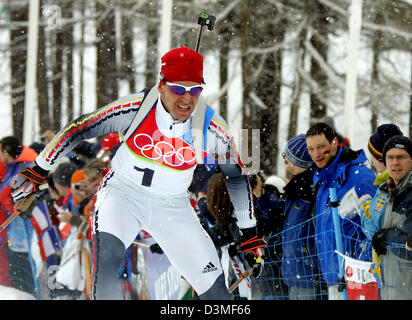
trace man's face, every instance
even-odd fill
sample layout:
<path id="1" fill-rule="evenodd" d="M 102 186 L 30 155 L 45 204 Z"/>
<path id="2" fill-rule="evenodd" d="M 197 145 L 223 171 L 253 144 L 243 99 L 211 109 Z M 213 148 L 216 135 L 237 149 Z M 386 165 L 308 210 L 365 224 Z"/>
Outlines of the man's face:
<path id="1" fill-rule="evenodd" d="M 287 172 L 291 174 L 292 175 L 296 175 L 305 171 L 307 169 L 294 165 L 291 161 L 286 155 L 285 153 L 282 153 L 282 155 Z"/>
<path id="2" fill-rule="evenodd" d="M 317 167 L 321 169 L 326 167 L 330 162 L 333 157 L 337 154 L 338 147 L 337 138 L 334 138 L 331 143 L 327 139 L 323 133 L 307 137 L 306 136 L 306 141 L 308 152 Z"/>
<path id="3" fill-rule="evenodd" d="M 169 112 L 173 119 L 183 121 L 189 118 L 194 111 L 198 101 L 200 94 L 193 96 L 191 96 L 189 92 L 186 91 L 183 95 L 178 95 L 171 92 L 168 84 L 163 83 L 159 85 L 159 91 L 161 95 L 162 102 L 167 112 Z M 199 84 L 194 82 L 188 81 L 181 81 L 179 82 L 174 82 L 174 83 L 182 85 L 189 87 L 199 85 Z"/>
<path id="4" fill-rule="evenodd" d="M 57 191 L 59 195 L 64 197 L 64 196 L 68 195 L 70 191 L 70 187 L 67 187 L 59 184 L 58 182 L 54 181 L 54 184 Z"/>
<path id="5" fill-rule="evenodd" d="M 387 151 L 386 156 L 386 165 L 389 176 L 393 179 L 396 185 L 401 181 L 412 168 L 412 160 L 408 152 L 403 149 L 399 148 L 392 148 Z"/>
<path id="6" fill-rule="evenodd" d="M 104 176 L 93 176 L 87 175 L 85 172 L 85 182 L 87 190 L 93 194 L 97 192 L 98 188 L 103 177 Z"/>

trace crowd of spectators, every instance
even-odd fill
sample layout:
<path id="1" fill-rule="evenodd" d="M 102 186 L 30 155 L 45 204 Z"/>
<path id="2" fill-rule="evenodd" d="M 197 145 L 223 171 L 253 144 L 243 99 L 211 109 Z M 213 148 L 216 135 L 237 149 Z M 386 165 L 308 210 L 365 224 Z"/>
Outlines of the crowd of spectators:
<path id="1" fill-rule="evenodd" d="M 381 299 L 412 299 L 411 245 L 412 220 L 409 208 L 411 200 L 412 141 L 403 134 L 396 124 L 383 124 L 368 139 L 369 161 L 364 150 L 352 150 L 347 139 L 343 140 L 329 124 L 316 122 L 304 134 L 300 134 L 287 141 L 282 154 L 288 177 L 266 176 L 261 172 L 255 172 L 247 176 L 252 187 L 257 224 L 257 234 L 266 244 L 259 249 L 265 262 L 252 269 L 254 259 L 241 251 L 242 234 L 237 226 L 234 211 L 225 182 L 225 178 L 218 167 L 203 165 L 197 167 L 190 187 L 191 203 L 203 227 L 212 239 L 223 262 L 227 259 L 226 275 L 228 288 L 240 299 L 264 298 L 277 299 L 343 299 L 346 286 L 337 252 L 336 224 L 331 213 L 334 206 L 340 210 L 339 227 L 342 233 L 341 254 L 363 261 L 369 261 L 382 265 L 382 271 L 377 275 L 383 284 L 378 288 Z M 56 164 L 47 178 L 48 187 L 37 194 L 29 209 L 17 216 L 0 235 L 0 285 L 11 286 L 38 296 L 40 289 L 50 299 L 88 299 L 91 286 L 91 232 L 96 196 L 100 183 L 110 168 L 110 161 L 120 143 L 118 134 L 110 134 L 92 143 L 85 140 Z M 12 179 L 23 166 L 28 166 L 53 137 L 53 132 L 45 131 L 40 141 L 26 147 L 13 135 L 0 139 L 0 222 L 4 223 L 15 211 L 10 196 Z M 124 281 L 130 271 L 122 271 L 123 266 L 119 266 L 119 281 Z M 330 187 L 336 190 L 338 202 L 333 204 L 330 199 Z M 153 254 L 164 254 L 159 246 L 154 244 L 149 248 Z M 351 196 L 354 204 L 348 208 L 347 201 Z M 126 255 L 124 266 L 129 265 L 130 255 Z M 266 279 L 259 284 L 258 279 Z"/>
<path id="2" fill-rule="evenodd" d="M 119 144 L 119 134 L 110 134 L 93 143 L 84 141 L 56 164 L 47 178 L 48 187 L 37 194 L 29 208 L 14 219 L 1 234 L 1 244 L 0 251 L 1 257 L 0 284 L 14 287 L 45 299 L 88 299 L 90 287 L 91 267 L 91 227 L 97 191 L 101 180 L 110 168 L 111 155 Z M 1 200 L 0 217 L 2 224 L 14 211 L 10 195 L 12 179 L 17 173 L 21 165 L 28 166 L 55 135 L 49 130 L 42 134 L 41 141 L 28 146 L 23 145 L 16 137 L 10 136 L 0 139 L 1 175 Z"/>

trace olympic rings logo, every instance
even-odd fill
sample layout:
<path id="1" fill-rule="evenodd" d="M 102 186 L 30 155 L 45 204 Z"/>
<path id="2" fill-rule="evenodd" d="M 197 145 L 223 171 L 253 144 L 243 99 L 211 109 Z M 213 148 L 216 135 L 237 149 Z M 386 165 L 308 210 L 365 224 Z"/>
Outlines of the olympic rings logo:
<path id="1" fill-rule="evenodd" d="M 175 146 L 171 143 L 166 141 L 157 141 L 155 144 L 153 138 L 149 135 L 144 133 L 140 133 L 134 137 L 133 142 L 136 147 L 141 153 L 145 157 L 150 160 L 159 161 L 159 160 L 168 165 L 174 167 L 178 167 L 184 164 L 194 164 L 196 157 L 194 150 L 189 146 L 183 146 L 175 150 Z"/>

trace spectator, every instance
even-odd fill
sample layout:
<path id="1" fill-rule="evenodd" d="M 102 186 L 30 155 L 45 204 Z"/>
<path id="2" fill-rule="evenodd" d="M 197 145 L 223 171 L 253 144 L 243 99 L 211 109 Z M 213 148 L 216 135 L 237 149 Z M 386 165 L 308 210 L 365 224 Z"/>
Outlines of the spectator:
<path id="1" fill-rule="evenodd" d="M 363 164 L 367 161 L 365 153 L 361 150 L 355 151 L 349 148 L 340 146 L 334 130 L 325 123 L 317 123 L 308 129 L 306 133 L 306 142 L 309 154 L 316 165 L 313 182 L 317 193 L 315 206 L 316 210 L 315 228 L 315 239 L 323 278 L 326 282 L 330 300 L 341 299 L 343 295 L 338 291 L 340 267 L 338 260 L 338 256 L 335 252 L 336 248 L 335 233 L 333 218 L 329 201 L 329 188 L 335 187 L 338 202 L 342 200 L 346 194 L 354 196 L 358 198 L 365 194 L 375 193 L 376 188 L 373 184 L 375 177 L 373 171 Z M 360 231 L 360 219 L 359 215 L 352 213 L 357 208 L 353 208 L 347 216 L 339 218 L 342 235 L 343 254 L 361 260 L 370 259 L 370 254 L 364 244 L 365 235 Z"/>
<path id="2" fill-rule="evenodd" d="M 58 230 L 58 221 L 57 217 L 51 218 L 53 217 L 52 212 L 55 199 L 52 196 L 52 192 L 48 191 L 55 186 L 54 185 L 51 178 L 47 180 L 49 188 L 39 192 L 33 200 L 28 208 L 23 214 L 25 216 L 31 216 L 31 222 L 34 229 L 39 251 L 39 255 L 34 255 L 36 264 L 36 268 L 38 276 L 38 283 L 40 290 L 42 300 L 47 296 L 52 299 L 59 295 L 60 289 L 58 285 L 55 285 L 53 273 L 58 269 L 60 254 L 61 256 L 61 243 Z M 43 266 L 47 267 L 43 270 Z"/>
<path id="3" fill-rule="evenodd" d="M 91 283 L 90 250 L 90 224 L 89 213 L 85 214 L 85 209 L 94 195 L 89 193 L 87 190 L 83 169 L 78 169 L 71 175 L 71 192 L 73 196 L 73 203 L 77 213 L 70 211 L 65 211 L 60 213 L 59 218 L 62 222 L 69 224 L 72 231 L 74 226 L 78 232 L 77 241 L 81 242 L 80 250 L 76 254 L 81 256 L 81 258 L 72 256 L 81 262 L 79 272 L 82 276 L 77 278 L 78 282 L 76 284 L 81 288 L 82 281 L 84 281 L 84 288 L 83 290 L 88 297 L 90 293 L 89 291 Z"/>
<path id="4" fill-rule="evenodd" d="M 280 233 L 281 232 L 284 220 L 283 214 L 277 214 L 279 211 L 279 198 L 281 194 L 278 189 L 274 186 L 266 183 L 262 173 L 258 173 L 249 176 L 250 183 L 252 188 L 256 214 L 257 218 L 257 229 L 258 235 L 269 239 L 272 235 Z M 281 251 L 278 251 L 278 255 L 281 256 Z"/>
<path id="5" fill-rule="evenodd" d="M 73 196 L 71 192 L 71 177 L 73 173 L 78 169 L 73 163 L 69 162 L 63 162 L 58 165 L 55 171 L 52 176 L 54 186 L 57 191 L 59 195 L 59 199 L 57 202 L 61 204 L 59 207 L 56 203 L 55 206 L 58 211 L 58 216 L 57 216 L 60 221 L 59 227 L 61 238 L 63 243 L 63 247 L 72 227 L 61 219 L 67 215 L 67 211 L 77 213 L 75 206 Z"/>
<path id="6" fill-rule="evenodd" d="M 47 182 L 49 187 L 45 196 L 47 200 L 47 205 L 49 213 L 51 225 L 48 231 L 53 236 L 55 236 L 55 241 L 59 243 L 55 247 L 60 249 L 58 250 L 49 252 L 45 251 L 45 259 L 48 275 L 48 281 L 49 295 L 52 300 L 63 300 L 76 298 L 67 288 L 56 281 L 56 273 L 59 269 L 62 254 L 61 245 L 61 233 L 57 231 L 61 220 L 60 212 L 62 212 L 64 197 L 59 195 L 54 183 L 53 176 L 54 171 L 47 176 Z M 67 160 L 59 163 L 55 168 L 56 169 L 63 163 L 71 163 Z"/>
<path id="7" fill-rule="evenodd" d="M 268 257 L 271 262 L 270 264 L 265 264 L 258 284 L 263 297 L 266 299 L 284 299 L 288 297 L 288 288 L 281 276 L 281 265 L 283 250 L 280 239 L 280 235 L 282 230 L 285 217 L 283 213 L 282 201 L 280 201 L 281 193 L 279 193 L 277 187 L 267 184 L 263 180 L 263 175 L 259 173 L 249 176 L 250 182 L 253 189 L 253 194 L 257 223 L 257 234 L 268 243 L 264 255 Z"/>
<path id="8" fill-rule="evenodd" d="M 93 218 L 95 212 L 94 208 L 97 197 L 97 192 L 99 187 L 106 175 L 109 171 L 111 167 L 109 162 L 104 162 L 99 159 L 93 159 L 83 168 L 85 187 L 90 194 L 90 198 L 88 202 L 84 205 L 83 213 L 86 219 L 88 219 L 90 223 Z"/>
<path id="9" fill-rule="evenodd" d="M 383 278 L 383 287 L 381 291 L 383 300 L 412 300 L 412 275 L 411 271 L 412 263 L 412 256 L 411 252 L 406 250 L 404 246 L 412 229 L 412 142 L 409 138 L 399 135 L 393 137 L 387 141 L 384 147 L 382 155 L 383 161 L 387 169 L 389 177 L 387 181 L 379 186 L 374 198 L 385 196 L 387 200 L 384 213 L 383 226 L 374 233 L 372 240 L 372 244 L 382 262 Z"/>
<path id="10" fill-rule="evenodd" d="M 87 189 L 90 193 L 95 194 L 98 190 L 100 184 L 106 174 L 110 169 L 110 167 L 108 163 L 106 163 L 99 159 L 93 159 L 83 168 L 83 172 L 84 172 Z"/>
<path id="11" fill-rule="evenodd" d="M 59 213 L 57 217 L 60 221 L 59 228 L 62 241 L 63 251 L 62 259 L 64 259 L 65 251 L 71 250 L 71 246 L 72 240 L 69 238 L 72 232 L 72 226 L 68 221 L 72 215 L 79 215 L 75 202 L 74 196 L 71 189 L 71 182 L 73 174 L 78 170 L 78 167 L 71 162 L 63 162 L 58 165 L 52 176 L 55 187 L 59 195 L 60 199 L 62 199 L 61 206 L 55 205 Z M 55 299 L 68 300 L 72 300 L 79 299 L 82 295 L 82 291 L 77 289 L 73 289 L 72 282 L 68 280 L 64 281 L 60 280 L 59 282 L 63 285 L 63 289 Z M 66 279 L 73 279 L 68 273 Z M 60 275 L 56 273 L 56 278 L 59 280 Z M 65 264 L 68 261 L 61 261 Z M 78 272 L 75 268 L 73 272 Z"/>
<path id="12" fill-rule="evenodd" d="M 390 123 L 379 126 L 375 132 L 368 138 L 368 148 L 372 156 L 371 160 L 374 168 L 378 174 L 374 182 L 374 185 L 378 186 L 387 181 L 388 175 L 382 156 L 383 149 L 386 142 L 392 137 L 398 135 L 402 135 L 400 128 L 394 124 Z M 374 202 L 371 203 L 372 195 L 366 194 L 360 197 L 358 202 L 361 215 L 361 222 L 363 230 L 369 239 L 372 239 L 373 234 L 379 229 L 383 228 L 383 214 L 385 210 L 385 205 L 388 199 L 383 196 L 374 198 Z"/>
<path id="13" fill-rule="evenodd" d="M 207 231 L 220 254 L 224 250 L 228 251 L 230 266 L 234 272 L 237 281 L 240 275 L 235 271 L 244 272 L 246 266 L 254 266 L 252 261 L 245 262 L 243 258 L 255 260 L 250 255 L 243 257 L 240 251 L 242 240 L 241 232 L 237 224 L 237 219 L 234 213 L 234 207 L 231 201 L 226 185 L 226 177 L 220 172 L 215 174 L 208 180 L 207 189 L 207 208 L 213 216 L 216 222 Z M 244 299 L 251 298 L 251 290 L 246 285 L 246 289 L 243 282 L 238 288 L 240 297 Z M 261 272 L 261 263 L 258 268 L 253 268 L 253 276 L 258 277 Z"/>
<path id="14" fill-rule="evenodd" d="M 24 219 L 19 215 L 9 224 L 6 230 L 6 235 L 8 246 L 6 249 L 9 265 L 10 279 L 12 286 L 20 290 L 33 294 L 35 293 L 34 283 L 30 265 L 29 246 L 33 230 L 30 220 Z M 14 213 L 14 209 L 10 196 L 11 188 L 10 186 L 12 179 L 19 170 L 20 165 L 28 165 L 36 158 L 37 154 L 34 150 L 26 146 L 22 145 L 18 138 L 12 136 L 8 136 L 0 139 L 0 158 L 2 163 L 6 164 L 6 173 L 0 186 L 0 192 L 1 204 L 6 213 L 10 215 Z"/>
<path id="15" fill-rule="evenodd" d="M 209 234 L 216 247 L 219 249 L 224 246 L 231 243 L 235 243 L 239 245 L 241 241 L 239 228 L 238 228 L 236 223 L 237 219 L 234 215 L 234 208 L 229 196 L 226 186 L 225 177 L 220 172 L 213 175 L 209 180 L 207 187 L 207 199 L 206 197 L 207 208 L 214 218 L 216 222 L 208 231 Z M 236 251 L 232 253 L 235 255 L 239 252 Z"/>
<path id="16" fill-rule="evenodd" d="M 315 286 L 315 280 L 318 274 L 318 261 L 316 255 L 316 247 L 314 237 L 315 232 L 314 227 L 313 215 L 315 200 L 315 195 L 313 185 L 313 162 L 307 151 L 304 133 L 289 140 L 285 148 L 283 155 L 285 162 L 286 169 L 291 175 L 291 179 L 284 188 L 283 204 L 285 219 L 282 235 L 283 258 L 281 268 L 283 277 L 285 282 L 289 288 L 288 292 L 290 300 L 312 300 L 316 299 L 317 289 Z"/>
<path id="17" fill-rule="evenodd" d="M 265 189 L 272 193 L 273 193 L 278 199 L 283 192 L 284 192 L 284 188 L 288 181 L 288 179 L 284 178 L 279 177 L 281 176 L 279 176 L 273 175 L 269 176 L 265 179 Z"/>
<path id="18" fill-rule="evenodd" d="M 67 163 L 63 163 L 59 164 L 53 175 L 54 184 L 60 196 L 67 197 L 65 196 L 71 195 L 71 178 L 74 173 L 77 169 L 77 166 L 69 162 L 65 162 Z"/>
<path id="19" fill-rule="evenodd" d="M 77 209 L 79 215 L 84 216 L 84 209 L 87 204 L 90 200 L 93 194 L 88 190 L 86 181 L 86 177 L 83 169 L 77 169 L 73 174 L 71 178 L 71 191 L 73 195 L 74 205 Z"/>
<path id="20" fill-rule="evenodd" d="M 63 223 L 68 223 L 72 226 L 79 227 L 81 232 L 83 236 L 88 237 L 89 225 L 89 217 L 85 215 L 84 209 L 90 201 L 93 195 L 87 190 L 85 179 L 86 180 L 83 169 L 77 169 L 71 177 L 71 184 L 70 191 L 73 197 L 73 205 L 75 210 L 71 211 L 65 211 L 60 213 L 59 218 Z"/>

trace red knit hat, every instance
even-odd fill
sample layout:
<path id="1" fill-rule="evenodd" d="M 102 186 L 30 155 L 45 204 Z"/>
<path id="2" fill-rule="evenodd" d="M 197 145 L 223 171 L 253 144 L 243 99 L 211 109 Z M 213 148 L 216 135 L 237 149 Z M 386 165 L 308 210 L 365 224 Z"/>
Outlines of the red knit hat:
<path id="1" fill-rule="evenodd" d="M 172 50 L 166 53 L 161 59 L 162 64 L 161 67 L 161 72 L 165 80 L 169 82 L 186 81 L 191 81 L 197 83 L 202 83 L 203 75 L 203 56 L 197 52 L 181 45 L 181 47 Z"/>

